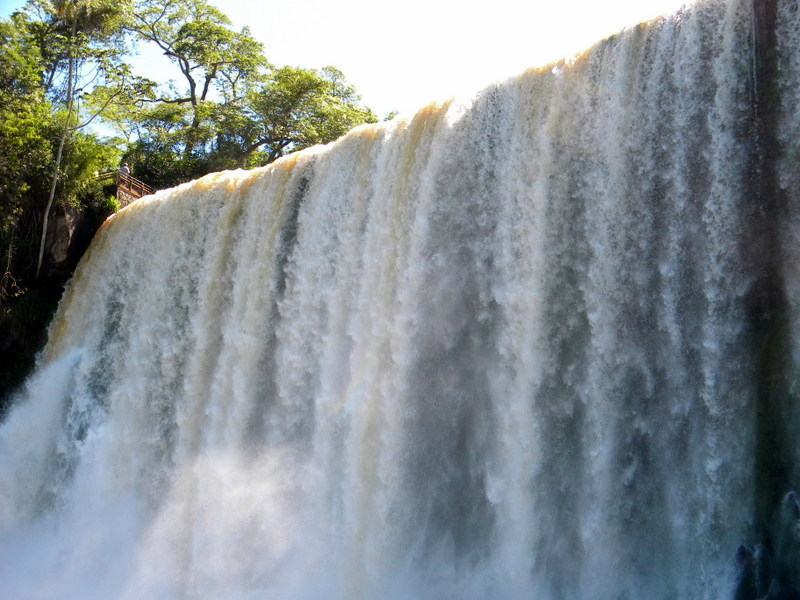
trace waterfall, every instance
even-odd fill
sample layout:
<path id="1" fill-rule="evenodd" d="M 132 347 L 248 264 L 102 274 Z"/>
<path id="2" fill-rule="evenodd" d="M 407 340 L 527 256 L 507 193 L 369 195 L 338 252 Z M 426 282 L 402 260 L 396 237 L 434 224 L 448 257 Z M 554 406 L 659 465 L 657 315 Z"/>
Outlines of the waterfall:
<path id="1" fill-rule="evenodd" d="M 432 104 L 415 115 L 357 129 L 333 144 L 296 153 L 264 168 L 215 174 L 141 200 L 112 216 L 99 232 L 63 298 L 36 370 L 0 427 L 0 590 L 11 599 L 523 600 L 750 600 L 797 585 L 794 496 L 780 499 L 800 483 L 800 408 L 800 204 L 800 14 L 795 0 L 704 0 L 672 16 L 625 30 L 576 57 L 491 86 L 471 99 Z M 748 582 L 751 559 L 768 581 Z"/>

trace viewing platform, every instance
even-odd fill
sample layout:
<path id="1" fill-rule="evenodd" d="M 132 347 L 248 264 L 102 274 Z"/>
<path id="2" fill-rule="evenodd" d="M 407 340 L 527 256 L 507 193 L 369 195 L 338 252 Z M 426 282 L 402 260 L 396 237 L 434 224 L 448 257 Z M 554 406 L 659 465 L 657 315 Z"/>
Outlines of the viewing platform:
<path id="1" fill-rule="evenodd" d="M 102 182 L 114 180 L 116 184 L 116 195 L 120 208 L 124 208 L 134 201 L 144 196 L 153 194 L 156 190 L 139 180 L 130 175 L 123 174 L 117 171 L 109 171 L 95 174 L 95 179 Z"/>

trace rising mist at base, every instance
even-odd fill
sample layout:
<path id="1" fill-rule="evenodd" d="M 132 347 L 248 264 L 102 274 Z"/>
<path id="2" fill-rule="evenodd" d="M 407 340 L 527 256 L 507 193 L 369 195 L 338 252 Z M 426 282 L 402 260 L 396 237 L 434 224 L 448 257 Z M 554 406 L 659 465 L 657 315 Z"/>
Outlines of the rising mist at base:
<path id="1" fill-rule="evenodd" d="M 113 216 L 99 233 L 66 292 L 36 372 L 0 429 L 0 588 L 6 598 L 373 600 L 621 600 L 752 599 L 772 590 L 797 588 L 794 487 L 800 484 L 798 385 L 800 293 L 800 20 L 796 2 L 700 1 L 676 16 L 623 32 L 573 61 L 532 72 L 485 90 L 472 101 L 428 107 L 414 116 L 356 130 L 334 144 L 293 155 L 261 170 L 216 174 L 142 200 Z M 752 559 L 768 581 L 745 584 Z"/>

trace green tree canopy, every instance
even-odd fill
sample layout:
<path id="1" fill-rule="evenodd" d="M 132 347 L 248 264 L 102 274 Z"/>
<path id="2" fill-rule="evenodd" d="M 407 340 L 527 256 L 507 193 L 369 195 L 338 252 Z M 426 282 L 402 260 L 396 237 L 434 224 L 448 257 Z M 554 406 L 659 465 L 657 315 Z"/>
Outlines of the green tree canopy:
<path id="1" fill-rule="evenodd" d="M 202 154 L 213 135 L 213 128 L 210 121 L 218 98 L 234 98 L 238 90 L 247 80 L 259 76 L 260 70 L 267 66 L 261 44 L 254 39 L 246 28 L 239 32 L 232 31 L 228 17 L 204 0 L 142 0 L 136 7 L 129 30 L 140 40 L 154 44 L 178 68 L 183 80 L 183 88 L 160 88 L 157 97 L 146 99 L 150 102 L 185 105 L 189 109 L 182 113 L 184 120 L 180 132 L 183 155 L 187 158 L 196 151 Z M 146 111 L 141 116 L 150 118 Z"/>
<path id="2" fill-rule="evenodd" d="M 17 14 L 13 19 L 0 23 L 0 240 L 3 252 L 3 273 L 0 298 L 14 292 L 17 286 L 12 267 L 17 248 L 25 234 L 19 230 L 31 220 L 30 202 L 31 192 L 36 190 L 36 184 L 46 177 L 45 172 L 49 166 L 52 154 L 51 134 L 51 109 L 41 84 L 42 61 L 24 26 L 25 18 Z"/>
<path id="3" fill-rule="evenodd" d="M 241 101 L 226 107 L 219 114 L 219 129 L 216 152 L 220 166 L 231 167 L 243 167 L 271 162 L 285 154 L 317 144 L 331 142 L 357 125 L 378 121 L 372 111 L 361 106 L 355 89 L 346 82 L 342 73 L 333 67 L 326 67 L 320 71 L 291 67 L 284 67 L 273 71 L 264 77 L 258 87 L 253 87 Z"/>
<path id="4" fill-rule="evenodd" d="M 274 68 L 263 54 L 263 48 L 246 27 L 239 32 L 234 31 L 228 18 L 205 0 L 142 0 L 136 7 L 130 29 L 140 42 L 155 44 L 178 69 L 181 83 L 155 87 L 139 108 L 118 119 L 122 129 L 135 139 L 128 156 L 137 164 L 137 173 L 146 174 L 157 185 L 187 180 L 211 171 L 266 164 L 289 152 L 335 139 L 356 125 L 378 120 L 370 110 L 360 105 L 360 98 L 339 70 L 329 66 L 319 71 L 292 67 Z"/>

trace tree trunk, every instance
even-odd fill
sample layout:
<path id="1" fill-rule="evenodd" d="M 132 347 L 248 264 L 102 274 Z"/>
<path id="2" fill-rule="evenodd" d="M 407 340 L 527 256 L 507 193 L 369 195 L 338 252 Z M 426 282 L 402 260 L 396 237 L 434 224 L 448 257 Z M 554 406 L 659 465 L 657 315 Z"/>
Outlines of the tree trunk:
<path id="1" fill-rule="evenodd" d="M 54 200 L 65 143 L 70 127 L 74 105 L 74 90 L 75 58 L 74 47 L 70 47 L 67 88 L 67 98 L 68 106 L 67 115 L 62 132 L 55 160 L 50 190 L 47 204 L 44 212 L 36 272 L 36 278 L 38 279 L 42 265 L 48 227 L 49 216 Z M 72 40 L 73 44 L 77 33 L 77 16 L 73 14 L 72 31 Z"/>

